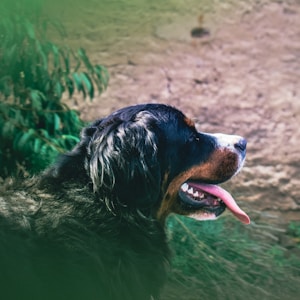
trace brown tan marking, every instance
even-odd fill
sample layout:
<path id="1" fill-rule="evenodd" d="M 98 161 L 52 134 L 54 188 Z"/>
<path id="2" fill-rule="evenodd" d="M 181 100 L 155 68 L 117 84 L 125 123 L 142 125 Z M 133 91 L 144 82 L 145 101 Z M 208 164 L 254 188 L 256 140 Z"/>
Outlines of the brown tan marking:
<path id="1" fill-rule="evenodd" d="M 194 121 L 187 117 L 186 118 L 185 116 L 184 121 L 189 127 L 195 127 L 195 125 Z"/>
<path id="2" fill-rule="evenodd" d="M 189 179 L 193 179 L 203 181 L 223 181 L 230 178 L 234 175 L 238 168 L 238 155 L 235 153 L 225 149 L 216 149 L 207 161 L 199 165 L 193 167 L 180 174 L 172 180 L 167 189 L 165 193 L 160 207 L 157 214 L 157 218 L 163 222 L 169 214 L 173 212 L 179 214 L 185 215 L 188 212 L 183 211 L 177 201 L 178 197 L 178 192 L 182 184 Z"/>
<path id="3" fill-rule="evenodd" d="M 169 171 L 165 173 L 163 179 L 161 187 L 161 193 L 162 195 L 166 193 L 165 192 L 167 189 L 168 180 L 169 176 Z"/>

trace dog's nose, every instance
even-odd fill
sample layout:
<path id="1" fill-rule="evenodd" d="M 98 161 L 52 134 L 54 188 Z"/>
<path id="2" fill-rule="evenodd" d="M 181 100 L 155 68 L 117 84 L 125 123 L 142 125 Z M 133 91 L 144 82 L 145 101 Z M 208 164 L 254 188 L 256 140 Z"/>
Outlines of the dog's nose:
<path id="1" fill-rule="evenodd" d="M 237 135 L 229 135 L 217 133 L 215 134 L 205 134 L 207 135 L 214 138 L 216 142 L 216 147 L 218 148 L 222 148 L 235 152 L 244 156 L 245 156 L 246 152 L 247 140 L 241 136 Z"/>
<path id="2" fill-rule="evenodd" d="M 235 149 L 240 150 L 238 151 L 244 152 L 246 149 L 247 144 L 247 140 L 244 138 L 240 138 L 234 145 Z"/>

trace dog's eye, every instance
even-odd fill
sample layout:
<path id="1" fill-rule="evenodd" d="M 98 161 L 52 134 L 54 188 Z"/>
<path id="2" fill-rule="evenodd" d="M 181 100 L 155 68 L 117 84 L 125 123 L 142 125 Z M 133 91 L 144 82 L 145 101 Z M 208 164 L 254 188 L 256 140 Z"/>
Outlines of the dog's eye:
<path id="1" fill-rule="evenodd" d="M 195 133 L 192 133 L 190 136 L 188 141 L 191 142 L 199 142 L 200 140 L 199 136 Z"/>

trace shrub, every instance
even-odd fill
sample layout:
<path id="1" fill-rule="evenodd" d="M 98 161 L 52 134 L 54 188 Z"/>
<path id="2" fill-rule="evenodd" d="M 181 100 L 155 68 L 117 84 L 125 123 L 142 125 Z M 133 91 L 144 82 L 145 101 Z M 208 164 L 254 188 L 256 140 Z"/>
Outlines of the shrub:
<path id="1" fill-rule="evenodd" d="M 0 176 L 4 177 L 25 171 L 30 173 L 34 173 L 42 169 L 52 161 L 57 154 L 73 147 L 78 141 L 78 134 L 82 126 L 82 122 L 77 111 L 69 108 L 62 100 L 64 95 L 73 96 L 75 92 L 92 99 L 96 88 L 100 93 L 106 88 L 108 81 L 108 72 L 102 65 L 92 65 L 83 47 L 75 51 L 65 46 L 61 46 L 47 39 L 48 30 L 53 30 L 61 36 L 65 35 L 63 25 L 42 17 L 39 6 L 31 1 L 22 1 L 10 2 L 6 0 L 2 0 L 0 6 L 0 137 L 1 141 L 0 148 Z"/>

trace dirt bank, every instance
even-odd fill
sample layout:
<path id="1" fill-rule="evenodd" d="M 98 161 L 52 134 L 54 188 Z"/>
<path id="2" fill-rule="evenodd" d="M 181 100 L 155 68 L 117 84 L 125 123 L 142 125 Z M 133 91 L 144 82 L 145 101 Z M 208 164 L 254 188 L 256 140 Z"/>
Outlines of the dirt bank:
<path id="1" fill-rule="evenodd" d="M 105 19 L 107 27 L 102 26 L 103 19 L 96 21 L 96 12 L 86 7 L 88 18 L 82 13 L 83 18 L 77 26 L 76 35 L 69 39 L 71 44 L 80 44 L 86 48 L 95 62 L 107 65 L 111 76 L 110 84 L 108 90 L 91 104 L 78 102 L 84 119 L 91 120 L 98 118 L 118 108 L 132 104 L 150 102 L 159 102 L 174 105 L 199 122 L 199 128 L 203 131 L 233 133 L 245 136 L 248 140 L 248 158 L 243 172 L 231 182 L 226 185 L 242 203 L 243 207 L 252 212 L 253 219 L 261 223 L 284 223 L 290 220 L 300 220 L 300 93 L 300 3 L 296 1 L 242 1 L 236 6 L 236 1 L 214 4 L 208 7 L 199 5 L 199 1 L 193 0 L 188 2 L 188 8 L 179 5 L 159 6 L 157 1 L 144 7 L 132 6 L 127 22 L 124 14 L 128 6 L 114 10 L 110 18 Z M 192 29 L 198 26 L 199 16 L 205 16 L 203 25 L 211 34 L 201 38 L 192 38 L 190 33 Z"/>

